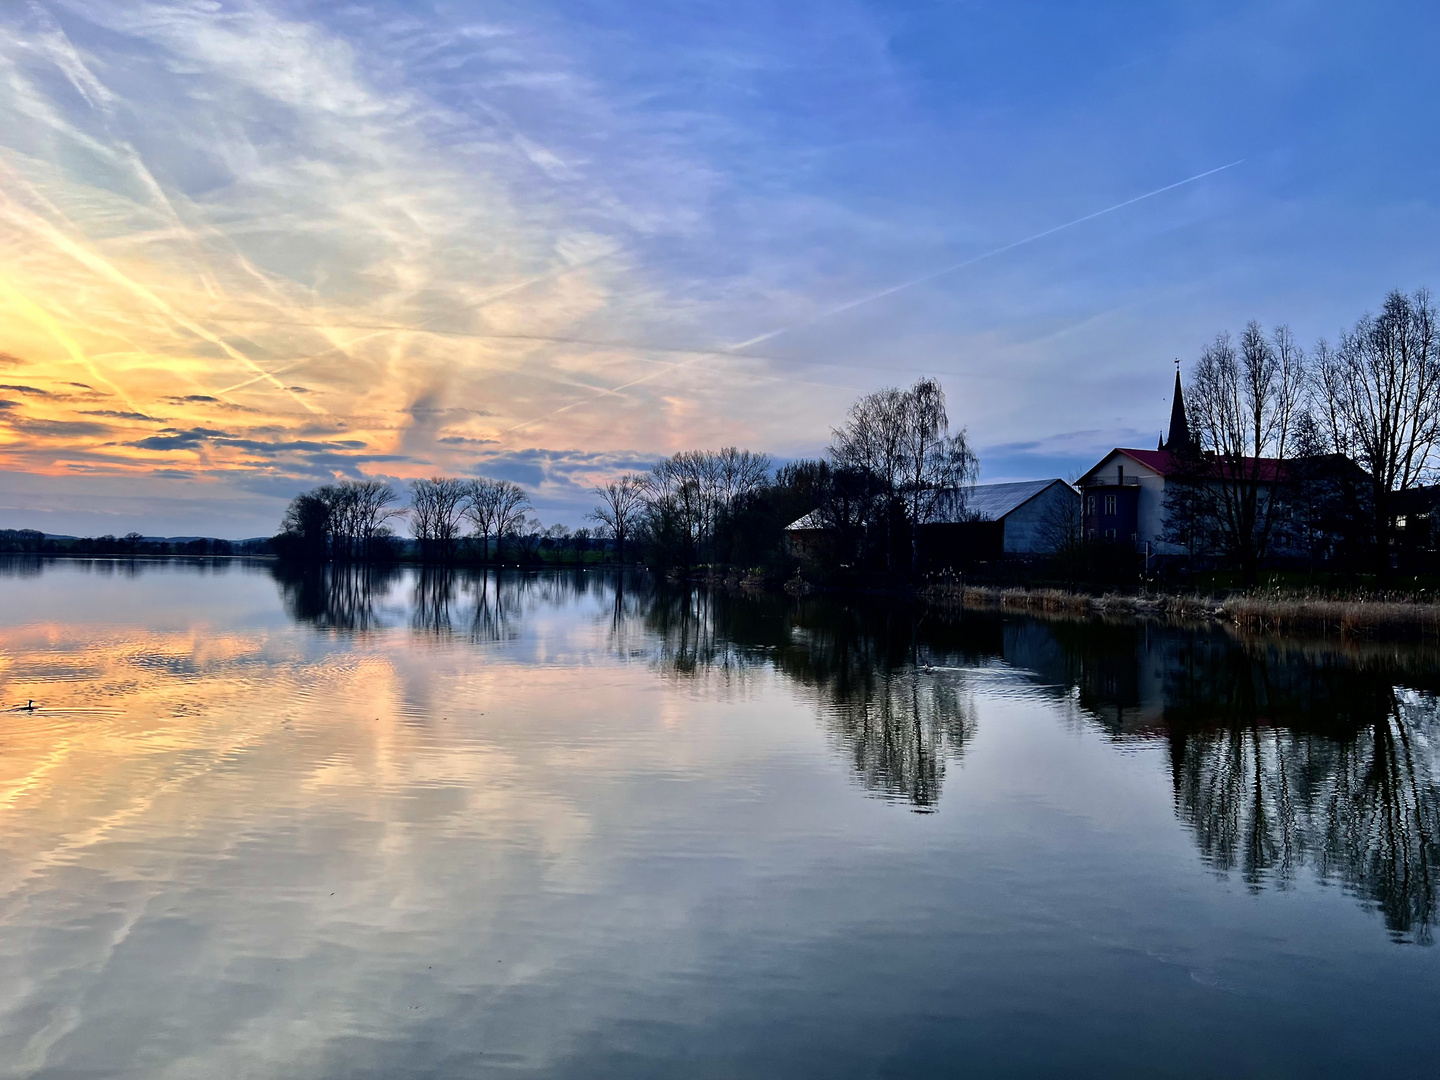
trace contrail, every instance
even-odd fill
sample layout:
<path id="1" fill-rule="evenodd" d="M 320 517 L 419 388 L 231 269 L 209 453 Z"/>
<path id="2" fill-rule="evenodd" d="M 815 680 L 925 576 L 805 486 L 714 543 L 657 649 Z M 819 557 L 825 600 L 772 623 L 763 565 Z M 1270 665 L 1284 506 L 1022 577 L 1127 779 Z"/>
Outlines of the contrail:
<path id="1" fill-rule="evenodd" d="M 1162 187 L 983 253 L 962 261 L 827 310 L 807 320 L 769 331 L 747 340 L 728 346 L 725 351 L 736 351 L 747 348 L 842 313 L 954 272 L 990 258 L 1177 188 L 1240 165 L 1245 159 L 1238 160 Z"/>
<path id="2" fill-rule="evenodd" d="M 825 311 L 807 320 L 770 331 L 747 340 L 712 351 L 698 351 L 687 360 L 611 388 L 596 388 L 596 397 L 579 400 L 501 430 L 499 435 L 505 435 L 578 407 L 605 395 L 615 394 L 689 366 L 707 357 L 727 357 L 737 355 L 742 350 L 833 316 L 953 272 L 1046 237 L 1236 166 L 1246 159 L 1238 160 L 1162 187 L 964 260 L 922 276 L 896 285 Z"/>

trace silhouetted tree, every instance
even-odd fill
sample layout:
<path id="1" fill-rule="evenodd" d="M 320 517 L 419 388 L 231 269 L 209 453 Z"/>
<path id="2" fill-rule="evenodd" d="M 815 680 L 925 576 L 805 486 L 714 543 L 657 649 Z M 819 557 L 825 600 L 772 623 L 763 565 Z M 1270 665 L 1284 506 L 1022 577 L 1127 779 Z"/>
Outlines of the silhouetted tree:
<path id="1" fill-rule="evenodd" d="M 1369 510 L 1372 516 L 1377 573 L 1389 574 L 1397 495 L 1419 485 L 1432 463 L 1440 433 L 1440 343 L 1436 336 L 1436 310 L 1426 289 L 1408 296 L 1397 290 L 1388 295 L 1378 316 L 1367 315 L 1343 335 L 1334 350 L 1322 341 L 1316 351 L 1316 377 L 1331 441 L 1336 451 L 1353 456 L 1371 475 Z"/>
<path id="2" fill-rule="evenodd" d="M 1205 453 L 1203 474 L 1207 503 L 1213 508 L 1215 533 L 1224 553 L 1240 566 L 1247 584 L 1253 585 L 1283 510 L 1283 465 L 1295 416 L 1301 404 L 1305 383 L 1305 357 L 1286 327 L 1278 327 L 1268 340 L 1257 322 L 1251 322 L 1242 333 L 1238 350 L 1224 332 L 1204 350 L 1195 367 L 1190 398 L 1190 420 Z"/>
<path id="3" fill-rule="evenodd" d="M 437 477 L 412 481 L 410 511 L 412 532 L 419 544 L 422 560 L 428 562 L 448 562 L 454 560 L 462 530 L 461 525 L 470 485 L 459 479 Z"/>
<path id="4" fill-rule="evenodd" d="M 864 518 L 866 532 L 884 536 L 886 568 L 894 570 L 898 529 L 908 527 L 911 542 L 911 567 L 918 565 L 918 525 L 937 520 L 957 520 L 963 515 L 965 494 L 978 476 L 978 464 L 969 447 L 963 430 L 951 436 L 943 391 L 934 379 L 921 379 L 910 389 L 887 388 L 861 397 L 851 408 L 844 424 L 833 430 L 829 455 L 837 473 L 869 478 L 870 482 L 851 484 L 857 493 L 872 496 L 856 508 Z"/>

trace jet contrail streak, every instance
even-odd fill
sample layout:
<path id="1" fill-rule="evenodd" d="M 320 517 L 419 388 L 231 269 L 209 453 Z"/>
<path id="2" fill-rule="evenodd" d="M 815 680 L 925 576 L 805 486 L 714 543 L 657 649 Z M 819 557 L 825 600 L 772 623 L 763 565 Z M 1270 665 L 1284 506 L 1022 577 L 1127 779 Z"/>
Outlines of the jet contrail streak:
<path id="1" fill-rule="evenodd" d="M 959 270 L 1070 228 L 1234 167 L 1246 159 L 1238 160 L 1137 196 L 932 272 L 825 311 L 807 320 L 767 332 L 750 339 L 709 352 L 697 351 L 695 355 L 664 370 L 656 371 L 611 388 L 596 388 L 596 397 L 579 400 L 514 425 L 498 433 L 503 436 L 586 404 L 603 396 L 615 394 L 687 367 L 707 357 L 726 357 L 738 354 L 742 350 L 841 313 Z"/>
<path id="2" fill-rule="evenodd" d="M 1165 186 L 1010 243 L 908 281 L 890 287 L 825 311 L 807 320 L 773 330 L 727 347 L 725 351 L 738 351 L 819 322 L 825 319 L 946 275 L 990 258 L 1177 188 L 1242 164 L 1245 158 L 1230 163 Z"/>

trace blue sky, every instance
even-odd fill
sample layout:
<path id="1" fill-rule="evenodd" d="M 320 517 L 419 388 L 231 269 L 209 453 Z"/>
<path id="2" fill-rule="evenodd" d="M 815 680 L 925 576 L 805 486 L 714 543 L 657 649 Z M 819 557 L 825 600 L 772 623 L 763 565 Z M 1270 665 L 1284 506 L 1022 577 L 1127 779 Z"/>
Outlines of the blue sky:
<path id="1" fill-rule="evenodd" d="M 1288 322 L 1304 343 L 1335 334 L 1396 287 L 1440 286 L 1440 142 L 1436 138 L 1438 8 L 1434 4 L 688 3 L 348 3 L 46 0 L 0 10 L 0 240 L 10 255 L 0 339 L 10 396 L 0 523 L 61 531 L 270 532 L 288 495 L 328 476 L 488 473 L 526 482 L 544 518 L 579 525 L 590 483 L 676 449 L 739 443 L 783 458 L 816 453 L 857 394 L 933 373 L 980 453 L 983 481 L 1079 472 L 1115 444 L 1153 445 L 1167 417 L 1173 359 L 1189 362 L 1218 330 Z M 1236 161 L 1237 165 L 840 313 L 835 308 Z"/>

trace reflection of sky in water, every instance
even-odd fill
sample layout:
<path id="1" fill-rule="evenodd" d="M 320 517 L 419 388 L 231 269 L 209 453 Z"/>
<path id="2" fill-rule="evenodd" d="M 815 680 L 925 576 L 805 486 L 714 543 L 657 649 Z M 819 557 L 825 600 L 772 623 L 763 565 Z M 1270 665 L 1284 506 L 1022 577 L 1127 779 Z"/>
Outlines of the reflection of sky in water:
<path id="1" fill-rule="evenodd" d="M 1375 912 L 1317 874 L 1292 874 L 1260 893 L 1197 851 L 1194 821 L 1178 822 L 1173 738 L 1129 738 L 1088 675 L 1099 661 L 1045 630 L 984 632 L 969 642 L 902 635 L 905 646 L 839 616 L 808 620 L 634 589 L 619 601 L 599 577 L 451 582 L 446 620 L 425 609 L 435 588 L 407 573 L 373 581 L 360 627 L 328 586 L 277 581 L 264 569 L 155 568 L 135 576 L 58 563 L 38 575 L 0 578 L 0 689 L 6 704 L 35 697 L 42 711 L 0 715 L 0 1076 L 840 1076 L 1061 1071 L 1073 1074 L 1423 1074 L 1440 983 L 1432 949 L 1395 946 Z"/>

